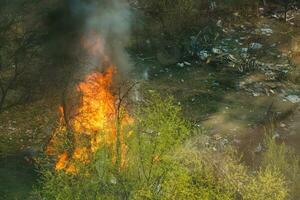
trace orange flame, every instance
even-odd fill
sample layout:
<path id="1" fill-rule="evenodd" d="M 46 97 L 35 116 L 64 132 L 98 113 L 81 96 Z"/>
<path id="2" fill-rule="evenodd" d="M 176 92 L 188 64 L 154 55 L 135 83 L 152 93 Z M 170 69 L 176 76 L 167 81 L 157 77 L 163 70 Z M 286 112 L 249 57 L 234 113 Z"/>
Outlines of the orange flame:
<path id="1" fill-rule="evenodd" d="M 70 173 L 75 173 L 77 170 L 74 163 L 79 162 L 86 163 L 90 162 L 91 155 L 104 145 L 108 146 L 111 150 L 112 156 L 112 160 L 115 164 L 118 155 L 120 159 L 120 168 L 124 167 L 126 163 L 126 154 L 127 148 L 125 141 L 123 127 L 132 121 L 126 112 L 122 119 L 118 119 L 118 111 L 116 103 L 116 98 L 111 91 L 113 76 L 116 72 L 116 67 L 112 65 L 103 72 L 104 73 L 94 72 L 88 75 L 82 82 L 78 84 L 76 88 L 81 97 L 79 102 L 74 111 L 75 114 L 68 119 L 68 126 L 72 131 L 71 139 L 73 150 L 69 151 L 65 150 L 62 151 L 57 149 L 58 144 L 65 143 L 60 139 L 65 137 L 68 133 L 66 122 L 64 122 L 64 111 L 62 107 L 60 107 L 61 120 L 59 126 L 54 132 L 51 140 L 46 150 L 49 155 L 53 155 L 57 157 L 56 170 L 64 170 Z M 91 36 L 91 40 L 83 39 L 83 47 L 87 49 L 89 53 L 93 55 L 98 53 L 102 58 L 108 58 L 103 54 L 104 50 L 102 38 L 96 38 L 94 32 Z M 88 140 L 84 142 L 82 140 L 83 137 Z M 103 61 L 107 65 L 107 59 Z M 119 147 L 120 152 L 116 152 Z M 94 43 L 91 41 L 97 41 Z"/>

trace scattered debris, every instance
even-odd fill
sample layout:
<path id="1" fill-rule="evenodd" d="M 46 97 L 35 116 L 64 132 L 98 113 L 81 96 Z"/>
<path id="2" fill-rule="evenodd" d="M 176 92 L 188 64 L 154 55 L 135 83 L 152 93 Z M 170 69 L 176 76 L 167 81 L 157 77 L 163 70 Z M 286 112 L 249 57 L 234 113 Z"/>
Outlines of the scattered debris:
<path id="1" fill-rule="evenodd" d="M 280 138 L 280 134 L 277 132 L 275 132 L 272 138 L 275 139 L 279 139 Z"/>
<path id="2" fill-rule="evenodd" d="M 253 96 L 255 97 L 259 97 L 261 95 L 258 93 L 253 92 Z"/>
<path id="3" fill-rule="evenodd" d="M 290 95 L 286 97 L 285 98 L 285 99 L 293 103 L 299 103 L 300 101 L 300 97 L 296 95 Z"/>
<path id="4" fill-rule="evenodd" d="M 261 33 L 261 34 L 269 36 L 272 34 L 273 34 L 273 30 L 269 28 L 262 28 L 260 29 Z"/>
<path id="5" fill-rule="evenodd" d="M 250 49 L 257 50 L 262 48 L 264 46 L 262 44 L 258 43 L 251 43 L 249 46 Z"/>
<path id="6" fill-rule="evenodd" d="M 184 64 L 190 66 L 191 66 L 191 63 L 186 61 L 184 61 Z"/>
<path id="7" fill-rule="evenodd" d="M 280 123 L 280 127 L 283 128 L 287 127 L 286 126 L 286 124 L 282 123 Z"/>
<path id="8" fill-rule="evenodd" d="M 182 67 L 186 66 L 185 65 L 184 63 L 177 63 L 177 66 Z"/>
<path id="9" fill-rule="evenodd" d="M 222 54 L 222 50 L 221 50 L 217 48 L 213 48 L 212 51 L 214 54 Z"/>
<path id="10" fill-rule="evenodd" d="M 263 148 L 263 147 L 260 142 L 259 144 L 255 149 L 255 153 L 259 153 L 262 152 Z"/>
<path id="11" fill-rule="evenodd" d="M 203 50 L 199 52 L 198 55 L 202 61 L 208 60 L 207 59 L 209 56 L 208 52 L 204 50 Z"/>

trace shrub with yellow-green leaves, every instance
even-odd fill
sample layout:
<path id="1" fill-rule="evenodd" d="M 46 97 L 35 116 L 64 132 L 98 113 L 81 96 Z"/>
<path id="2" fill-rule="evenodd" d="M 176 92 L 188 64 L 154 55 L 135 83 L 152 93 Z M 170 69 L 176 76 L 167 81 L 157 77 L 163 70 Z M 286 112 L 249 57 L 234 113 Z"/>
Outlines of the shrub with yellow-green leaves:
<path id="1" fill-rule="evenodd" d="M 289 193 L 289 198 L 296 200 L 300 198 L 300 176 L 299 157 L 294 151 L 294 150 L 287 146 L 283 143 L 277 143 L 275 139 L 271 135 L 266 135 L 265 141 L 266 151 L 262 154 L 262 158 L 261 165 L 263 169 L 277 171 L 283 175 L 287 185 L 290 190 Z"/>
<path id="2" fill-rule="evenodd" d="M 256 176 L 252 177 L 250 182 L 245 186 L 245 190 L 244 192 L 243 199 L 248 200 L 282 200 L 287 199 L 288 193 L 288 192 L 284 178 L 281 173 L 277 170 L 269 168 L 262 170 L 260 170 Z"/>
<path id="3" fill-rule="evenodd" d="M 132 134 L 128 140 L 128 148 L 126 166 L 122 169 L 117 169 L 111 161 L 110 149 L 100 148 L 90 163 L 80 167 L 76 174 L 69 174 L 47 170 L 43 174 L 42 182 L 37 194 L 43 199 L 58 199 L 69 200 L 78 199 L 97 200 L 107 199 L 166 200 L 233 200 L 237 199 L 250 200 L 284 200 L 288 198 L 288 187 L 286 176 L 282 171 L 286 169 L 286 165 L 277 164 L 273 159 L 276 152 L 286 152 L 278 149 L 277 145 L 269 144 L 269 152 L 265 152 L 264 159 L 267 167 L 262 166 L 260 170 L 254 171 L 245 166 L 241 161 L 234 150 L 215 151 L 201 143 L 202 136 L 187 137 L 191 129 L 186 122 L 180 115 L 180 107 L 175 105 L 172 98 L 163 98 L 155 92 L 151 92 L 138 107 L 135 117 L 135 122 L 132 126 Z M 282 163 L 285 159 L 279 158 L 278 162 Z M 275 166 L 269 168 L 268 163 Z"/>

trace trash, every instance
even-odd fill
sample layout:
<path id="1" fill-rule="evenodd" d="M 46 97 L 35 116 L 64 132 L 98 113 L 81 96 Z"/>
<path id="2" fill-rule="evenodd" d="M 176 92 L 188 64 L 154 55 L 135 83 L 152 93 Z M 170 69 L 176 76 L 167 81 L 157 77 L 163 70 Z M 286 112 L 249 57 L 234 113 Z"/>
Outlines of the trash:
<path id="1" fill-rule="evenodd" d="M 221 145 L 224 146 L 228 144 L 229 143 L 228 139 L 224 138 L 226 139 L 222 139 L 220 142 Z"/>
<path id="2" fill-rule="evenodd" d="M 211 11 L 212 9 L 212 11 L 216 9 L 217 7 L 217 3 L 216 2 L 211 0 L 210 2 L 209 0 L 209 7 Z"/>
<path id="3" fill-rule="evenodd" d="M 206 60 L 209 56 L 208 52 L 204 50 L 203 50 L 199 52 L 198 55 L 199 56 L 201 60 Z"/>
<path id="4" fill-rule="evenodd" d="M 269 35 L 273 34 L 273 30 L 269 28 L 262 28 L 260 29 L 262 34 L 265 35 L 271 36 Z"/>
<path id="5" fill-rule="evenodd" d="M 255 149 L 255 153 L 259 153 L 262 152 L 263 148 L 260 142 L 259 144 Z"/>
<path id="6" fill-rule="evenodd" d="M 258 43 L 251 43 L 249 47 L 250 49 L 257 50 L 262 48 L 264 46 L 262 44 Z"/>
<path id="7" fill-rule="evenodd" d="M 280 16 L 276 14 L 271 15 L 273 18 L 280 19 Z"/>
<path id="8" fill-rule="evenodd" d="M 286 97 L 285 98 L 285 99 L 293 103 L 299 103 L 300 101 L 300 97 L 299 97 L 296 95 L 290 95 Z"/>
<path id="9" fill-rule="evenodd" d="M 212 51 L 214 54 L 222 54 L 222 50 L 221 50 L 217 48 L 213 48 Z"/>
<path id="10" fill-rule="evenodd" d="M 248 52 L 248 48 L 242 48 L 241 51 L 243 53 L 247 53 Z"/>
<path id="11" fill-rule="evenodd" d="M 286 124 L 282 123 L 280 123 L 280 127 L 283 128 L 287 127 L 286 126 Z"/>
<path id="12" fill-rule="evenodd" d="M 276 131 L 272 138 L 275 139 L 279 139 L 280 138 L 280 134 L 277 132 Z"/>
<path id="13" fill-rule="evenodd" d="M 253 92 L 253 96 L 255 97 L 259 97 L 261 95 L 258 93 Z"/>
<path id="14" fill-rule="evenodd" d="M 218 27 L 222 27 L 222 20 L 218 20 L 216 24 Z"/>
<path id="15" fill-rule="evenodd" d="M 190 66 L 191 66 L 191 63 L 190 63 L 186 61 L 184 61 L 184 64 Z"/>
<path id="16" fill-rule="evenodd" d="M 182 67 L 184 67 L 185 64 L 183 63 L 177 63 L 177 66 Z"/>
<path id="17" fill-rule="evenodd" d="M 229 60 L 234 61 L 238 60 L 231 54 L 228 55 Z"/>

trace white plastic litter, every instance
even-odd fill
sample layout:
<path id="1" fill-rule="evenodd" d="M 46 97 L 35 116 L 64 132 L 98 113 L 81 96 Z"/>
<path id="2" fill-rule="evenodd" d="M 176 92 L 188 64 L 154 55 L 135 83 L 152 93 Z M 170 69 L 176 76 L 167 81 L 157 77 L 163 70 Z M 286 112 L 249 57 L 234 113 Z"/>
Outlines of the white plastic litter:
<path id="1" fill-rule="evenodd" d="M 300 101 L 300 97 L 296 95 L 290 95 L 286 97 L 285 98 L 285 99 L 293 103 L 299 103 Z"/>

